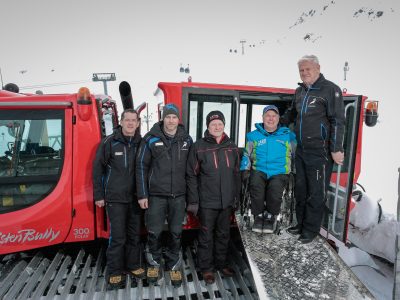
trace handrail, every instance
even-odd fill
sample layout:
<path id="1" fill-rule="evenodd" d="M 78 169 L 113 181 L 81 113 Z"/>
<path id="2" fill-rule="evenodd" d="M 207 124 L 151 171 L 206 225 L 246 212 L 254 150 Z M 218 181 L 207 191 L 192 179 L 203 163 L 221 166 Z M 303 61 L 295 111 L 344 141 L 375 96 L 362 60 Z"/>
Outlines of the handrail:
<path id="1" fill-rule="evenodd" d="M 340 179 L 341 169 L 341 165 L 338 165 L 337 174 L 336 185 L 335 194 L 333 211 L 332 218 L 331 229 L 334 234 L 339 235 L 341 234 L 337 232 L 336 233 L 335 229 L 337 205 L 338 194 L 339 190 Z"/>
<path id="2" fill-rule="evenodd" d="M 235 138 L 236 140 L 236 144 L 238 144 L 239 140 L 239 123 L 240 107 L 239 99 L 238 95 L 234 95 L 234 101 L 236 106 L 235 117 L 236 123 L 235 121 L 234 130 Z"/>
<path id="3" fill-rule="evenodd" d="M 335 226 L 336 220 L 338 196 L 340 183 L 341 165 L 338 165 L 337 174 L 336 185 L 335 192 L 334 205 L 333 209 L 332 218 L 331 229 L 334 234 L 339 235 L 340 235 L 340 233 L 335 231 Z M 345 119 L 346 119 L 349 107 L 355 107 L 355 103 L 351 103 L 353 104 L 348 104 L 345 109 Z"/>

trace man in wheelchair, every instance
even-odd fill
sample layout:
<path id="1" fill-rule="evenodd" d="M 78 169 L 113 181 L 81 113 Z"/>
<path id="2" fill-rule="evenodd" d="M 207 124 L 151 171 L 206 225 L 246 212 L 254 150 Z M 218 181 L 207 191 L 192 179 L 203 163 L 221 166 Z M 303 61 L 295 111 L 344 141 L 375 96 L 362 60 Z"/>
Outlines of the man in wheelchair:
<path id="1" fill-rule="evenodd" d="M 242 179 L 243 183 L 249 180 L 249 188 L 251 201 L 251 212 L 254 216 L 253 231 L 263 233 L 272 233 L 275 231 L 277 218 L 280 212 L 282 199 L 285 188 L 288 184 L 291 167 L 292 154 L 295 142 L 295 135 L 289 128 L 280 126 L 279 121 L 280 117 L 278 108 L 274 105 L 267 105 L 263 110 L 263 123 L 255 123 L 256 129 L 246 135 L 246 144 L 241 163 Z"/>

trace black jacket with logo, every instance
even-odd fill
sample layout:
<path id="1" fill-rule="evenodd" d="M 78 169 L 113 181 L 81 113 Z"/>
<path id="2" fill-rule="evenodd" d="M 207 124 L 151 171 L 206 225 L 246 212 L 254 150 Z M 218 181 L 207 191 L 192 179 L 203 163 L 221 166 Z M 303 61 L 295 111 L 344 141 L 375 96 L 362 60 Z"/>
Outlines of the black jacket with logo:
<path id="1" fill-rule="evenodd" d="M 93 163 L 93 188 L 95 201 L 104 199 L 108 202 L 114 202 L 127 203 L 134 200 L 136 203 L 135 192 L 135 159 L 137 150 L 142 137 L 138 134 L 132 137 L 123 136 L 121 126 L 110 135 L 104 138 L 99 145 L 97 150 L 95 159 Z"/>
<path id="2" fill-rule="evenodd" d="M 295 132 L 297 137 L 298 145 L 304 149 L 325 149 L 331 152 L 343 151 L 343 145 L 345 118 L 344 113 L 344 105 L 341 91 L 339 87 L 330 81 L 326 80 L 321 73 L 319 77 L 312 86 L 308 87 L 301 82 L 296 90 L 294 100 L 291 106 L 281 119 L 282 124 L 287 125 L 296 120 Z"/>
<path id="3" fill-rule="evenodd" d="M 240 159 L 239 150 L 235 143 L 224 134 L 224 135 L 219 145 L 214 138 L 206 130 L 205 137 L 195 142 L 190 151 L 187 166 L 187 182 L 188 188 L 187 203 L 192 204 L 198 203 L 201 208 L 224 209 L 230 206 L 234 206 L 235 202 L 239 200 L 240 186 Z"/>
<path id="4" fill-rule="evenodd" d="M 174 138 L 168 138 L 162 130 L 164 122 L 160 121 L 154 125 L 150 131 L 144 136 L 139 149 L 136 162 L 136 182 L 138 199 L 148 198 L 149 195 L 167 196 L 174 197 L 186 194 L 186 184 L 185 180 L 186 164 L 190 148 L 193 142 L 190 136 L 184 129 L 183 125 L 179 124 Z"/>

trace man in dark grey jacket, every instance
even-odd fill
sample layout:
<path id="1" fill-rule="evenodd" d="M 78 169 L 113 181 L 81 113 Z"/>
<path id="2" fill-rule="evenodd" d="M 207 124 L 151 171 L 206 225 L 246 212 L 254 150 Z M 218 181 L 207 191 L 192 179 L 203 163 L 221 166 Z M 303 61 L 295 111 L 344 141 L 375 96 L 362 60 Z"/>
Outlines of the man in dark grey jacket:
<path id="1" fill-rule="evenodd" d="M 108 216 L 110 223 L 110 239 L 109 246 L 107 250 L 107 259 L 109 287 L 116 288 L 123 286 L 125 270 L 129 272 L 132 276 L 138 278 L 145 278 L 145 271 L 142 265 L 140 246 L 141 214 L 142 211 L 138 204 L 135 189 L 135 158 L 137 149 L 141 140 L 141 135 L 135 131 L 139 125 L 138 113 L 135 110 L 129 109 L 123 112 L 121 116 L 121 126 L 114 131 L 114 133 L 103 139 L 99 145 L 93 165 L 93 184 L 95 205 L 99 207 L 106 206 Z"/>
<path id="2" fill-rule="evenodd" d="M 143 139 L 138 153 L 136 167 L 136 177 L 138 198 L 141 208 L 146 209 L 145 221 L 148 232 L 148 238 L 146 250 L 146 256 L 149 266 L 147 270 L 147 278 L 149 282 L 155 282 L 159 279 L 162 253 L 161 236 L 165 221 L 167 218 L 170 237 L 166 246 L 165 268 L 169 273 L 173 286 L 180 286 L 182 281 L 181 266 L 181 257 L 180 253 L 182 226 L 185 214 L 185 204 L 186 184 L 185 177 L 187 156 L 193 140 L 179 123 L 179 109 L 173 104 L 167 104 L 163 111 L 163 120 L 155 124 Z"/>
<path id="3" fill-rule="evenodd" d="M 296 169 L 296 213 L 298 224 L 288 229 L 291 234 L 301 234 L 299 240 L 303 243 L 310 243 L 318 233 L 321 225 L 328 188 L 334 162 L 339 165 L 343 164 L 344 157 L 343 148 L 344 126 L 345 122 L 344 111 L 344 105 L 341 90 L 337 85 L 325 79 L 321 73 L 318 58 L 312 54 L 301 58 L 298 63 L 299 71 L 302 82 L 296 90 L 292 105 L 281 119 L 281 123 L 287 125 L 295 120 L 295 131 L 298 145 L 296 151 L 295 163 Z"/>

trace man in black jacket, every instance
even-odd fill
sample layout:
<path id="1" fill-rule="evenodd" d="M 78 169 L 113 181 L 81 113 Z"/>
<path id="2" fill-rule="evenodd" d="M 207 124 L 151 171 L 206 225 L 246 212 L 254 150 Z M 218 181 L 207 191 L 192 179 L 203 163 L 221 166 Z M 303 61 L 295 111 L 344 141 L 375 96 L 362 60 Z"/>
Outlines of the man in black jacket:
<path id="1" fill-rule="evenodd" d="M 126 270 L 133 276 L 137 278 L 145 278 L 145 271 L 142 265 L 140 246 L 141 209 L 138 205 L 135 190 L 135 157 L 141 138 L 140 134 L 135 132 L 139 125 L 138 113 L 132 109 L 128 109 L 123 112 L 121 116 L 121 126 L 114 131 L 114 133 L 103 139 L 99 145 L 93 165 L 93 184 L 95 205 L 102 208 L 105 204 L 110 224 L 110 236 L 109 246 L 107 250 L 107 259 L 109 287 L 114 288 L 123 286 L 125 277 L 124 274 Z"/>
<path id="2" fill-rule="evenodd" d="M 234 272 L 227 264 L 227 254 L 230 237 L 230 219 L 233 208 L 239 200 L 240 184 L 240 173 L 239 169 L 240 161 L 238 148 L 232 140 L 224 133 L 225 123 L 224 115 L 219 111 L 212 111 L 207 115 L 206 120 L 207 129 L 204 138 L 197 141 L 190 150 L 187 167 L 188 201 L 187 210 L 195 215 L 199 212 L 199 218 L 201 226 L 199 233 L 197 257 L 199 266 L 205 282 L 210 285 L 215 281 L 214 270 L 218 268 L 225 277 L 233 276 Z"/>
<path id="3" fill-rule="evenodd" d="M 344 113 L 344 105 L 341 90 L 337 85 L 325 79 L 321 73 L 318 58 L 312 54 L 301 58 L 298 63 L 299 71 L 302 82 L 296 90 L 292 105 L 281 119 L 282 123 L 287 125 L 295 120 L 295 131 L 298 145 L 296 151 L 295 163 L 296 169 L 296 207 L 297 225 L 288 229 L 291 234 L 301 234 L 299 240 L 303 243 L 310 243 L 318 233 L 321 225 L 327 193 L 334 162 L 341 166 L 344 160 L 343 143 L 345 118 Z"/>
<path id="4" fill-rule="evenodd" d="M 187 157 L 193 140 L 179 123 L 179 109 L 173 104 L 167 104 L 163 111 L 163 120 L 155 124 L 142 140 L 137 158 L 136 169 L 136 177 L 138 197 L 141 208 L 146 209 L 145 221 L 148 232 L 148 238 L 146 250 L 146 256 L 149 266 L 147 270 L 147 280 L 155 283 L 159 277 L 162 254 L 161 235 L 166 218 L 168 220 L 169 240 L 166 248 L 165 267 L 169 273 L 173 286 L 180 286 L 182 282 L 182 275 L 180 271 L 181 263 L 181 253 L 180 255 L 182 226 L 185 214 L 185 206 L 186 184 L 185 177 Z"/>

